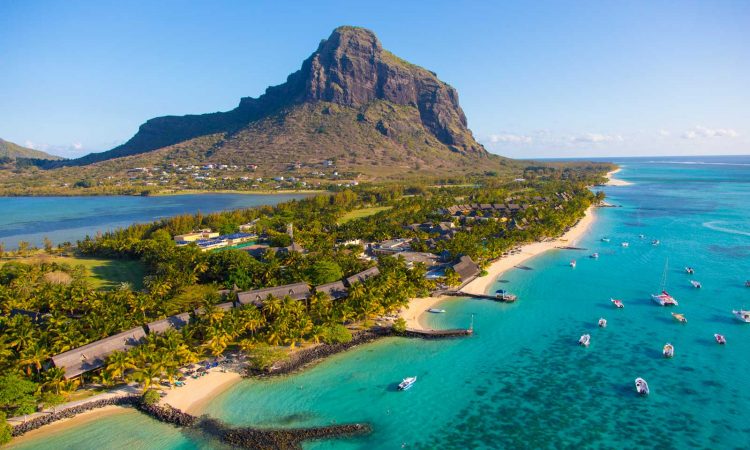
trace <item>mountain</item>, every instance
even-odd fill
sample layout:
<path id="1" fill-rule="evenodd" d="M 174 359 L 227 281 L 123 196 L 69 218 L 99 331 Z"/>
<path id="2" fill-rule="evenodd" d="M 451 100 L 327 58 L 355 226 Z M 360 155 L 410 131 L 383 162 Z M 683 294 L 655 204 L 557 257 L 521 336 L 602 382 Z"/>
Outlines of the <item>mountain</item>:
<path id="1" fill-rule="evenodd" d="M 257 164 L 268 172 L 282 170 L 292 164 L 319 164 L 334 158 L 339 168 L 377 176 L 386 174 L 394 168 L 429 169 L 440 172 L 460 167 L 483 169 L 507 163 L 505 159 L 488 153 L 473 137 L 454 88 L 439 80 L 435 73 L 405 61 L 384 49 L 373 32 L 362 28 L 346 26 L 335 29 L 283 84 L 270 87 L 258 98 L 244 97 L 232 111 L 196 115 L 158 117 L 145 122 L 133 137 L 124 144 L 111 150 L 51 165 L 87 165 L 127 157 L 130 165 L 171 162 L 186 163 Z"/>
<path id="2" fill-rule="evenodd" d="M 57 160 L 61 160 L 62 158 L 57 156 L 51 155 L 42 151 L 26 148 L 11 142 L 0 139 L 0 158 L 7 158 L 16 159 L 20 158 L 29 159 Z"/>

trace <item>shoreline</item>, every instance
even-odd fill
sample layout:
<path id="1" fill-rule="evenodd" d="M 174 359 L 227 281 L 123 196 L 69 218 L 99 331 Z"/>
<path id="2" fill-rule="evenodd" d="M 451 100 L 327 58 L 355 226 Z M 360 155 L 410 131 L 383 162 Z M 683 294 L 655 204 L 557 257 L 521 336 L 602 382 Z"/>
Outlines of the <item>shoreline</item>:
<path id="1" fill-rule="evenodd" d="M 225 372 L 217 371 L 210 371 L 208 374 L 197 379 L 189 379 L 184 386 L 165 391 L 168 394 L 160 400 L 161 406 L 168 405 L 189 414 L 198 415 L 202 412 L 210 401 L 220 394 L 236 384 L 242 377 L 239 373 L 229 371 Z"/>
<path id="2" fill-rule="evenodd" d="M 633 184 L 633 183 L 623 180 L 615 178 L 614 175 L 622 170 L 620 167 L 614 170 L 609 172 L 604 176 L 609 180 L 603 185 L 608 186 L 628 186 Z"/>
<path id="3" fill-rule="evenodd" d="M 583 217 L 577 223 L 561 236 L 554 239 L 522 245 L 519 252 L 500 259 L 494 262 L 487 269 L 488 275 L 476 278 L 464 286 L 461 290 L 468 293 L 485 295 L 503 273 L 524 262 L 547 251 L 560 246 L 571 246 L 578 242 L 586 233 L 596 219 L 594 212 L 595 206 L 589 206 L 586 210 Z M 429 314 L 427 310 L 452 297 L 444 296 L 410 299 L 409 306 L 400 315 L 407 322 L 407 327 L 423 331 L 428 331 L 432 329 L 425 325 L 425 317 Z"/>

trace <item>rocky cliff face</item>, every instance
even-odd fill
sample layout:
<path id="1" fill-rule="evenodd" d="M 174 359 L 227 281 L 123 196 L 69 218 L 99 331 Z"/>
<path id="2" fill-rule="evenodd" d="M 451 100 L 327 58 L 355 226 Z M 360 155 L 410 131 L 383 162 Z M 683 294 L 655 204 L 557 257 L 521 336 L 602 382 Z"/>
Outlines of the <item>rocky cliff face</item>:
<path id="1" fill-rule="evenodd" d="M 421 125 L 452 152 L 467 156 L 483 158 L 488 156 L 486 150 L 476 142 L 467 126 L 466 118 L 459 104 L 456 90 L 438 79 L 434 73 L 404 61 L 384 49 L 373 32 L 362 28 L 350 27 L 338 27 L 302 65 L 300 70 L 290 75 L 284 84 L 270 87 L 258 98 L 243 98 L 237 108 L 228 112 L 200 115 L 170 116 L 151 119 L 140 127 L 138 133 L 125 144 L 107 152 L 88 155 L 74 162 L 78 164 L 85 164 L 123 156 L 143 153 L 209 134 L 224 133 L 229 137 L 255 122 L 301 104 L 325 102 L 352 108 L 365 108 L 377 100 L 414 108 L 418 111 Z M 379 121 L 372 125 L 387 136 L 390 129 L 400 126 Z"/>

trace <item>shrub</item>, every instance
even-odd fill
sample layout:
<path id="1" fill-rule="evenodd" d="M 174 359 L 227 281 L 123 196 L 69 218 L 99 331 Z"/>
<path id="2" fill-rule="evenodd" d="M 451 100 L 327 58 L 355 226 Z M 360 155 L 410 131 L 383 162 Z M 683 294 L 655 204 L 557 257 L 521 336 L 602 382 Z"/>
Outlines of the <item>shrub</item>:
<path id="1" fill-rule="evenodd" d="M 350 331 L 344 326 L 340 324 L 332 326 L 328 328 L 324 334 L 323 339 L 324 342 L 329 344 L 346 343 L 350 342 L 352 339 L 352 335 Z"/>
<path id="2" fill-rule="evenodd" d="M 405 332 L 406 328 L 406 321 L 401 317 L 399 317 L 399 318 L 395 320 L 392 328 L 394 332 L 398 333 L 402 333 Z"/>
<path id="3" fill-rule="evenodd" d="M 149 389 L 143 393 L 141 400 L 144 405 L 151 406 L 157 404 L 160 400 L 160 395 L 158 391 L 154 389 Z"/>
<path id="4" fill-rule="evenodd" d="M 12 438 L 12 429 L 11 425 L 7 422 L 5 413 L 0 410 L 0 445 L 3 445 L 9 442 Z"/>

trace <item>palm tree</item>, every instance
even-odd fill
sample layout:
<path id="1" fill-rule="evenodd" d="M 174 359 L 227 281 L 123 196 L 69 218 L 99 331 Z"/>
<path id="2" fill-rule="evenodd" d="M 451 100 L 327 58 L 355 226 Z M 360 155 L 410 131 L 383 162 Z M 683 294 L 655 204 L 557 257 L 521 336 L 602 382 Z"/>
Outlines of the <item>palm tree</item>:
<path id="1" fill-rule="evenodd" d="M 49 358 L 49 354 L 46 348 L 40 342 L 35 342 L 32 347 L 27 348 L 22 351 L 20 355 L 19 364 L 26 367 L 26 372 L 27 376 L 31 376 L 31 369 L 34 368 L 37 374 L 38 374 L 41 369 L 43 362 Z"/>
<path id="2" fill-rule="evenodd" d="M 155 364 L 150 364 L 143 368 L 138 370 L 134 375 L 135 379 L 141 382 L 142 386 L 144 392 L 148 390 L 152 385 L 154 379 L 161 379 L 163 372 L 163 368 L 158 365 L 154 363 Z"/>
<path id="3" fill-rule="evenodd" d="M 64 374 L 64 369 L 55 367 L 45 370 L 44 374 L 42 388 L 54 391 L 58 396 L 66 386 Z"/>
<path id="4" fill-rule="evenodd" d="M 133 355 L 129 353 L 120 351 L 115 351 L 108 356 L 105 365 L 105 372 L 110 377 L 114 379 L 123 379 L 127 371 L 132 369 L 136 369 L 137 367 L 135 363 Z"/>

